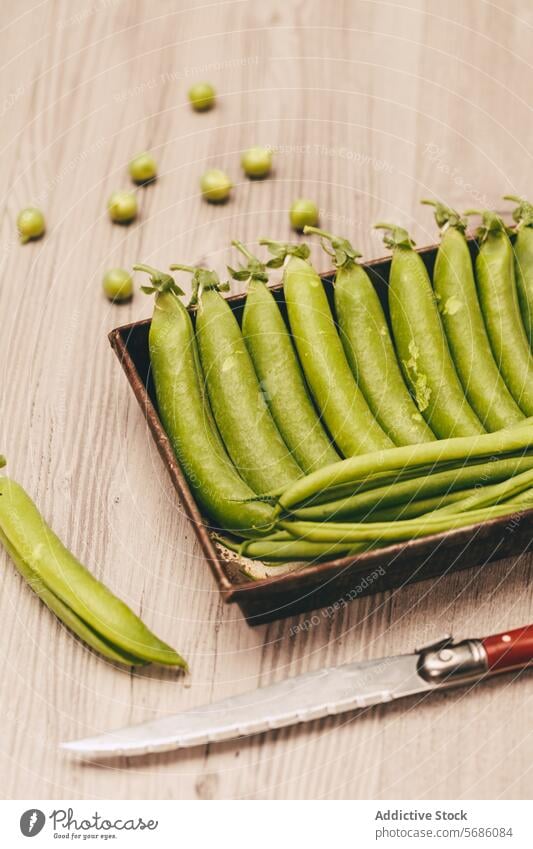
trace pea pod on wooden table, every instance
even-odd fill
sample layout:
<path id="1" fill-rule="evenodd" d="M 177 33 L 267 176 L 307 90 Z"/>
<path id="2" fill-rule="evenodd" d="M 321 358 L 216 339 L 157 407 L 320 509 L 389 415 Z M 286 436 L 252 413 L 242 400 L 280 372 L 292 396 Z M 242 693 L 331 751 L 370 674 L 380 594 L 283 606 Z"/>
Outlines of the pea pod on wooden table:
<path id="1" fill-rule="evenodd" d="M 507 386 L 517 404 L 527 416 L 533 415 L 533 356 L 521 317 L 515 278 L 513 249 L 504 222 L 495 212 L 470 210 L 466 215 L 481 214 L 482 224 L 476 234 L 479 244 L 479 250 L 476 260 L 476 280 L 481 306 L 494 356 Z"/>
<path id="2" fill-rule="evenodd" d="M 417 408 L 406 386 L 398 364 L 385 315 L 376 291 L 366 272 L 356 260 L 360 255 L 347 240 L 313 227 L 304 227 L 304 233 L 313 233 L 321 236 L 323 249 L 333 258 L 337 270 L 334 291 L 335 310 L 344 349 L 355 379 L 377 421 L 396 445 L 401 445 L 432 441 L 435 437 Z"/>
<path id="3" fill-rule="evenodd" d="M 205 382 L 214 417 L 224 444 L 239 473 L 256 494 L 264 494 L 290 483 L 301 477 L 302 471 L 279 433 L 269 410 L 236 318 L 227 302 L 220 293 L 221 285 L 216 273 L 205 269 L 173 264 L 172 269 L 188 271 L 193 274 L 193 300 L 198 303 L 196 318 L 196 335 Z"/>
<path id="4" fill-rule="evenodd" d="M 394 341 L 404 375 L 420 411 L 435 434 L 440 438 L 467 436 L 484 433 L 484 428 L 466 398 L 451 356 L 442 325 L 435 297 L 424 262 L 418 253 L 413 250 L 414 244 L 406 230 L 395 225 L 379 223 L 375 227 L 387 231 L 384 238 L 385 244 L 393 250 L 389 284 L 389 305 Z"/>
<path id="5" fill-rule="evenodd" d="M 298 463 L 306 473 L 340 459 L 322 425 L 309 395 L 289 332 L 272 292 L 267 288 L 268 275 L 266 266 L 255 257 L 238 241 L 232 242 L 248 259 L 247 265 L 237 270 L 229 269 L 235 279 L 248 281 L 247 293 L 242 320 L 242 331 L 267 403 L 282 437 Z"/>
<path id="6" fill-rule="evenodd" d="M 531 349 L 533 346 L 533 204 L 516 196 L 510 195 L 504 199 L 515 201 L 518 205 L 513 213 L 513 218 L 517 223 L 513 245 L 515 261 L 515 273 L 518 296 L 522 318 Z"/>
<path id="7" fill-rule="evenodd" d="M 0 539 L 24 578 L 49 608 L 75 633 L 94 649 L 114 661 L 129 665 L 140 665 L 153 662 L 168 666 L 186 667 L 186 663 L 181 656 L 152 633 L 133 611 L 101 583 L 68 551 L 46 523 L 33 502 L 21 486 L 7 477 L 0 477 Z"/>
<path id="8" fill-rule="evenodd" d="M 294 246 L 261 239 L 262 244 L 267 244 L 275 259 L 282 262 L 289 256 L 283 277 L 284 294 L 292 335 L 306 379 L 322 417 L 337 447 L 345 457 L 389 447 L 393 445 L 374 417 L 352 373 L 333 319 L 327 297 L 321 279 L 306 259 L 310 250 L 304 245 Z"/>
<path id="9" fill-rule="evenodd" d="M 512 397 L 500 373 L 492 352 L 478 298 L 470 252 L 465 236 L 466 220 L 455 211 L 438 202 L 421 201 L 435 207 L 435 219 L 441 231 L 441 241 L 437 254 L 433 276 L 433 284 L 443 325 L 454 363 L 468 401 L 487 430 L 494 431 L 522 421 L 524 415 Z"/>
<path id="10" fill-rule="evenodd" d="M 238 533 L 267 533 L 273 522 L 273 509 L 265 503 L 252 500 L 255 494 L 240 476 L 229 458 L 215 424 L 206 394 L 191 317 L 179 297 L 181 292 L 170 275 L 146 265 L 135 265 L 135 269 L 150 274 L 151 285 L 142 288 L 147 294 L 155 293 L 155 304 L 149 335 L 150 359 L 160 417 L 179 463 L 198 502 L 209 518 L 221 528 Z"/>

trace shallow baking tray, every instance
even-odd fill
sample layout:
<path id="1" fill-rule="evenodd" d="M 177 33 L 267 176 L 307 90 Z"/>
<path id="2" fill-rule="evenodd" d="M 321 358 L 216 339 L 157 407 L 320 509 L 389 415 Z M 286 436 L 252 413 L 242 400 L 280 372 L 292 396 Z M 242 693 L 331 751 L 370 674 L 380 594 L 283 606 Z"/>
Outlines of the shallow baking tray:
<path id="1" fill-rule="evenodd" d="M 243 579 L 234 556 L 221 550 L 211 538 L 207 522 L 201 514 L 159 419 L 150 369 L 148 338 L 150 319 L 115 328 L 109 335 L 109 340 L 119 359 L 145 417 L 160 454 L 179 496 L 181 504 L 191 522 L 224 601 L 237 603 L 250 624 L 255 625 L 289 616 L 299 612 L 333 606 L 341 606 L 356 597 L 402 587 L 415 581 L 433 579 L 456 570 L 482 566 L 508 556 L 521 553 L 530 547 L 533 536 L 533 510 L 514 517 L 497 518 L 477 525 L 390 546 L 374 551 L 308 566 L 298 571 L 251 582 Z M 387 312 L 387 289 L 391 258 L 367 262 L 365 266 Z M 418 251 L 431 274 L 437 248 L 433 246 Z M 245 297 L 240 294 L 227 299 L 240 322 Z M 285 315 L 281 283 L 270 287 Z M 324 275 L 323 280 L 330 299 L 333 291 L 332 275 Z M 476 247 L 473 241 L 470 248 L 474 254 Z"/>

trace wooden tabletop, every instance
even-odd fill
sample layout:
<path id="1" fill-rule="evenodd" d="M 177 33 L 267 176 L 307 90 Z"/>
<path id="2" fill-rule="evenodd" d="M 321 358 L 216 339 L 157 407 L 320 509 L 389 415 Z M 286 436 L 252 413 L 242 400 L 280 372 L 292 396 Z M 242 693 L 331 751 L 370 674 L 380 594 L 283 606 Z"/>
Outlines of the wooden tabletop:
<path id="1" fill-rule="evenodd" d="M 120 671 L 85 649 L 42 606 L 1 551 L 1 794 L 10 798 L 531 798 L 533 676 L 526 674 L 436 696 L 419 704 L 412 700 L 274 732 L 245 741 L 138 759 L 79 765 L 57 751 L 58 742 L 198 705 L 322 666 L 405 651 L 450 629 L 458 639 L 527 624 L 532 618 L 531 554 L 354 602 L 331 615 L 321 612 L 251 629 L 234 606 L 224 606 L 150 438 L 146 425 L 106 338 L 112 327 L 150 315 L 151 303 L 138 289 L 131 306 L 110 306 L 100 290 L 104 270 L 143 261 L 165 268 L 172 262 L 207 262 L 221 271 L 236 258 L 228 243 L 237 237 L 254 247 L 259 237 L 289 238 L 287 207 L 297 195 L 317 200 L 323 226 L 349 236 L 368 258 L 385 253 L 372 223 L 387 218 L 407 226 L 421 246 L 437 240 L 431 213 L 419 198 L 437 196 L 462 209 L 487 205 L 503 209 L 503 193 L 533 194 L 531 79 L 532 5 L 525 0 L 438 3 L 432 0 L 355 0 L 326 4 L 321 0 L 238 0 L 183 2 L 136 0 L 4 0 L 1 24 L 1 121 L 0 344 L 1 392 L 0 449 L 9 457 L 8 472 L 28 489 L 55 530 L 80 559 L 190 660 L 191 674 Z M 138 190 L 140 218 L 128 229 L 110 224 L 105 205 L 111 191 L 129 187 L 127 160 L 143 149 L 152 150 L 161 168 L 157 184 Z M 210 207 L 198 197 L 198 176 L 208 166 L 225 168 L 236 183 L 230 204 Z M 240 151 L 256 143 L 275 148 L 275 175 L 262 183 L 246 181 L 239 170 Z M 31 203 L 45 210 L 49 232 L 40 242 L 19 246 L 15 226 L 17 211 Z M 190 83 L 206 78 L 219 90 L 215 111 L 193 114 L 185 96 Z"/>

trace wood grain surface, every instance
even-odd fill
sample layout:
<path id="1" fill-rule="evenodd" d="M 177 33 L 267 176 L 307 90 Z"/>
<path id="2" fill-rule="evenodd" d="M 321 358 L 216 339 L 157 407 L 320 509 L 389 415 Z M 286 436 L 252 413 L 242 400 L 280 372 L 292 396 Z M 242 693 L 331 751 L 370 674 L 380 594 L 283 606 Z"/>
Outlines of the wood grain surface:
<path id="1" fill-rule="evenodd" d="M 436 241 L 432 215 L 418 200 L 434 195 L 462 208 L 489 204 L 502 210 L 504 193 L 533 194 L 531 82 L 532 4 L 524 0 L 404 0 L 225 0 L 219 3 L 202 0 L 3 0 L 0 40 L 1 186 L 0 275 L 0 447 L 9 459 L 8 471 L 27 488 L 59 535 L 89 567 L 190 660 L 191 672 L 187 677 L 156 670 L 131 674 L 103 662 L 74 639 L 36 599 L 1 551 L 1 794 L 7 798 L 529 798 L 531 793 L 533 676 L 523 674 L 423 700 L 414 699 L 263 735 L 246 741 L 145 758 L 80 764 L 58 752 L 57 742 L 188 708 L 323 666 L 404 651 L 449 629 L 457 638 L 482 635 L 525 624 L 532 619 L 531 555 L 512 558 L 475 573 L 464 572 L 390 594 L 359 599 L 332 615 L 304 616 L 251 630 L 235 607 L 224 607 L 107 339 L 111 327 L 149 315 L 152 304 L 139 292 L 127 307 L 110 306 L 100 291 L 105 268 L 142 261 L 165 267 L 172 262 L 209 262 L 221 271 L 235 257 L 228 244 L 235 236 L 253 246 L 261 236 L 289 238 L 287 208 L 297 195 L 317 199 L 323 225 L 350 236 L 368 258 L 385 252 L 371 226 L 379 218 L 407 224 L 419 245 Z M 152 150 L 161 166 L 157 184 L 138 190 L 140 217 L 130 228 L 111 225 L 105 203 L 112 190 L 128 187 L 127 161 L 143 148 Z M 198 176 L 208 165 L 225 168 L 236 182 L 231 203 L 211 208 L 198 197 Z M 251 144 L 269 144 L 277 150 L 273 179 L 248 182 L 240 174 L 239 153 Z M 14 226 L 18 210 L 31 202 L 44 208 L 50 229 L 42 241 L 20 247 Z M 219 89 L 217 109 L 203 115 L 192 113 L 185 97 L 191 81 L 207 78 Z"/>

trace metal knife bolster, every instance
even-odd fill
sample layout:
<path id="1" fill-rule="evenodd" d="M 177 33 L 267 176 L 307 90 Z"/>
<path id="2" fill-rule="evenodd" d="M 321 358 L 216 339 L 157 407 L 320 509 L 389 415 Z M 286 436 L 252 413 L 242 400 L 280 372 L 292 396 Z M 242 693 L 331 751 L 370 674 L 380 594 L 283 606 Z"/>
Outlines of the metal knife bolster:
<path id="1" fill-rule="evenodd" d="M 448 635 L 433 643 L 418 649 L 417 673 L 426 681 L 436 685 L 451 685 L 489 674 L 527 667 L 533 662 L 533 626 L 527 626 L 481 639 L 470 639 L 454 644 L 452 638 Z"/>
<path id="2" fill-rule="evenodd" d="M 489 669 L 487 654 L 481 640 L 470 639 L 454 644 L 450 637 L 446 637 L 441 640 L 420 650 L 417 666 L 417 672 L 426 681 L 434 685 L 445 684 L 453 684 L 479 677 L 487 673 Z"/>

